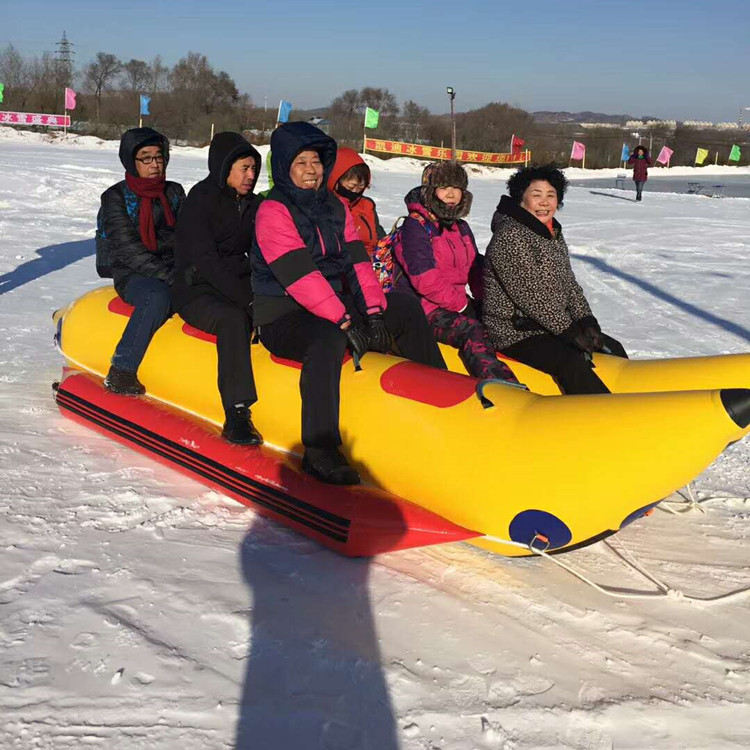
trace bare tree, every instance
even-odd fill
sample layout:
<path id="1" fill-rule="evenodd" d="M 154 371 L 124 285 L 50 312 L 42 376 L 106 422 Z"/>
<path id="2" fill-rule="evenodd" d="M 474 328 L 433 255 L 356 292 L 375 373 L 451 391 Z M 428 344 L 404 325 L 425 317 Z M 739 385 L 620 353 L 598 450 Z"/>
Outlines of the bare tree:
<path id="1" fill-rule="evenodd" d="M 369 87 L 364 87 L 359 93 L 361 105 L 377 110 L 380 114 L 381 118 L 388 118 L 398 116 L 399 112 L 399 107 L 396 98 L 388 89 Z"/>
<path id="2" fill-rule="evenodd" d="M 11 108 L 16 107 L 23 109 L 31 87 L 29 66 L 14 45 L 10 44 L 0 51 L 0 81 L 5 84 L 4 98 L 6 107 Z"/>
<path id="3" fill-rule="evenodd" d="M 210 114 L 223 106 L 239 101 L 239 93 L 233 80 L 224 70 L 216 73 L 208 62 L 207 57 L 195 52 L 189 52 L 187 56 L 179 61 L 173 68 L 170 75 L 171 90 L 182 102 L 187 107 L 193 109 L 197 107 L 204 114 Z"/>
<path id="4" fill-rule="evenodd" d="M 51 52 L 44 52 L 41 57 L 36 57 L 29 61 L 28 67 L 30 88 L 29 89 L 29 98 L 30 108 L 36 111 L 46 112 L 55 111 L 55 105 L 59 94 L 57 80 L 58 64 Z"/>
<path id="5" fill-rule="evenodd" d="M 98 52 L 94 60 L 88 63 L 83 70 L 84 88 L 94 95 L 96 103 L 96 121 L 100 122 L 100 114 L 102 93 L 110 87 L 111 83 L 122 69 L 122 65 L 118 58 L 110 53 Z"/>
<path id="6" fill-rule="evenodd" d="M 502 102 L 493 102 L 481 108 L 458 114 L 456 118 L 459 144 L 461 148 L 482 151 L 507 151 L 510 147 L 510 140 L 513 134 L 523 136 L 532 132 L 534 125 L 532 116 L 524 110 L 519 109 Z"/>
<path id="7" fill-rule="evenodd" d="M 357 141 L 361 145 L 364 111 L 367 106 L 380 112 L 380 122 L 378 128 L 381 135 L 395 130 L 394 123 L 399 111 L 398 104 L 395 96 L 386 89 L 370 87 L 366 87 L 360 90 L 351 89 L 344 92 L 333 100 L 328 113 L 328 117 L 331 121 L 331 135 L 337 139 L 355 145 Z"/>
<path id="8" fill-rule="evenodd" d="M 144 61 L 136 59 L 132 59 L 127 62 L 122 64 L 122 79 L 127 90 L 133 93 L 139 93 L 149 90 L 152 79 L 152 72 L 150 66 Z"/>
<path id="9" fill-rule="evenodd" d="M 150 76 L 151 74 L 150 87 L 152 92 L 157 93 L 161 91 L 165 91 L 167 87 L 169 69 L 163 62 L 161 55 L 157 55 L 152 59 L 150 66 Z"/>
<path id="10" fill-rule="evenodd" d="M 420 136 L 425 137 L 428 124 L 430 120 L 430 114 L 429 109 L 418 104 L 412 100 L 407 100 L 402 107 L 400 130 L 402 137 L 419 143 Z"/>
<path id="11" fill-rule="evenodd" d="M 331 104 L 331 113 L 338 116 L 349 117 L 358 113 L 361 107 L 361 102 L 358 89 L 351 89 L 344 92 L 333 100 Z"/>
<path id="12" fill-rule="evenodd" d="M 10 44 L 0 51 L 0 80 L 6 85 L 7 89 L 20 89 L 28 86 L 28 68 L 23 58 L 14 45 Z"/>

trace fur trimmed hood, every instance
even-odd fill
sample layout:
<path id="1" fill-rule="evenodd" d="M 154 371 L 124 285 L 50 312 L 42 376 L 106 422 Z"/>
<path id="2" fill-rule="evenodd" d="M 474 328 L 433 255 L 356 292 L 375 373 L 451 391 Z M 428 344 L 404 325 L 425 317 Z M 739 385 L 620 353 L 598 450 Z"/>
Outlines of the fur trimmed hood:
<path id="1" fill-rule="evenodd" d="M 468 184 L 468 176 L 462 165 L 452 162 L 443 162 L 430 165 L 423 171 L 423 183 L 420 189 L 420 199 L 423 205 L 443 223 L 451 223 L 465 217 L 469 214 L 473 199 L 472 193 L 467 190 Z M 454 187 L 462 191 L 461 201 L 455 206 L 449 206 L 439 199 L 436 194 L 437 188 Z"/>

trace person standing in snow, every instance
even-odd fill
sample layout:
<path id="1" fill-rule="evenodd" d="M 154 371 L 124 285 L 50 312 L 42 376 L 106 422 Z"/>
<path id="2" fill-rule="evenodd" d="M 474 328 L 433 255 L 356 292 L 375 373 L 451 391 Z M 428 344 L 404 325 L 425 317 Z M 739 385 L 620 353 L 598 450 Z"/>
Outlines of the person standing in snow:
<path id="1" fill-rule="evenodd" d="M 336 159 L 337 143 L 315 126 L 302 121 L 280 125 L 271 136 L 272 169 L 275 185 L 258 209 L 252 254 L 255 319 L 263 344 L 276 356 L 301 362 L 303 470 L 324 482 L 342 485 L 359 484 L 359 474 L 338 450 L 343 441 L 339 432 L 340 374 L 347 346 L 357 358 L 369 351 L 389 352 L 394 344 L 405 358 L 436 367 L 445 366 L 425 319 L 411 316 L 412 307 L 402 305 L 404 295 L 384 296 L 348 208 L 325 186 Z"/>
<path id="2" fill-rule="evenodd" d="M 404 199 L 409 213 L 400 230 L 400 241 L 394 244 L 395 260 L 403 271 L 395 286 L 397 291 L 406 290 L 417 294 L 435 337 L 441 342 L 456 348 L 466 369 L 472 376 L 483 379 L 499 379 L 514 383 L 518 382 L 509 367 L 497 358 L 495 348 L 479 318 L 481 299 L 481 270 L 484 259 L 478 252 L 473 234 L 465 218 L 471 207 L 472 195 L 468 190 L 468 177 L 464 168 L 458 163 L 447 162 L 427 166 L 423 173 L 423 184 L 412 189 Z M 467 283 L 474 297 L 467 295 Z"/>
<path id="3" fill-rule="evenodd" d="M 648 178 L 648 167 L 654 166 L 648 151 L 644 146 L 638 145 L 634 150 L 627 163 L 633 166 L 633 178 L 636 188 L 636 201 L 641 201 L 643 187 Z"/>
<path id="4" fill-rule="evenodd" d="M 553 376 L 565 394 L 610 393 L 592 368 L 592 352 L 604 352 L 623 357 L 627 356 L 621 344 L 603 333 L 572 270 L 568 250 L 555 214 L 562 203 L 568 180 L 561 171 L 551 166 L 520 168 L 507 182 L 510 196 L 503 195 L 492 220 L 493 235 L 487 249 L 484 277 L 483 321 L 497 349 L 510 357 Z"/>
<path id="5" fill-rule="evenodd" d="M 184 190 L 179 183 L 166 181 L 165 174 L 169 156 L 169 143 L 166 137 L 148 127 L 128 130 L 121 137 L 119 157 L 126 171 L 124 180 L 110 187 L 102 194 L 96 234 L 97 268 L 101 276 L 112 277 L 117 294 L 134 308 L 121 338 L 116 347 L 104 385 L 111 392 L 126 395 L 141 395 L 146 391 L 136 374 L 154 334 L 172 314 L 170 287 L 173 281 L 174 259 L 175 223 L 185 196 Z"/>
<path id="6" fill-rule="evenodd" d="M 187 323 L 217 337 L 218 387 L 225 413 L 222 437 L 235 444 L 259 445 L 263 439 L 252 423 L 250 408 L 257 400 L 250 350 L 253 322 L 250 251 L 258 199 L 253 192 L 261 167 L 259 152 L 239 133 L 223 132 L 215 135 L 210 145 L 208 159 L 209 175 L 191 189 L 185 202 L 177 228 L 176 263 L 173 297 L 175 308 Z"/>

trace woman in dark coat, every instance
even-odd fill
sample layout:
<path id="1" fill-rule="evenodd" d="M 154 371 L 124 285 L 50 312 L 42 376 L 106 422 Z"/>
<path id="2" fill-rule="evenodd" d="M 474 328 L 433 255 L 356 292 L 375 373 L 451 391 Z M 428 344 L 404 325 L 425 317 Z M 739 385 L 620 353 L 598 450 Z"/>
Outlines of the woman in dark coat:
<path id="1" fill-rule="evenodd" d="M 644 146 L 638 145 L 634 150 L 627 163 L 633 166 L 633 178 L 636 188 L 636 201 L 641 201 L 643 187 L 648 178 L 648 167 L 654 166 L 648 151 Z"/>
<path id="2" fill-rule="evenodd" d="M 497 349 L 512 358 L 550 374 L 556 379 L 562 391 L 567 394 L 604 393 L 610 392 L 593 370 L 591 356 L 594 351 L 626 356 L 620 343 L 603 333 L 571 268 L 569 255 L 560 224 L 554 217 L 568 185 L 562 172 L 551 166 L 520 168 L 507 183 L 510 196 L 502 196 L 492 221 L 493 235 L 487 250 L 484 277 L 483 321 Z"/>
<path id="3" fill-rule="evenodd" d="M 126 395 L 139 395 L 146 392 L 137 377 L 137 371 L 154 334 L 172 314 L 170 295 L 174 265 L 175 225 L 185 194 L 180 183 L 166 181 L 165 174 L 169 156 L 169 143 L 166 137 L 150 128 L 135 128 L 125 132 L 121 138 L 119 157 L 126 171 L 125 178 L 102 193 L 96 233 L 97 257 L 97 270 L 101 276 L 113 278 L 115 289 L 120 297 L 134 308 L 124 332 L 115 350 L 104 386 L 113 392 Z"/>
<path id="4" fill-rule="evenodd" d="M 339 382 L 343 358 L 348 346 L 357 358 L 370 350 L 386 353 L 395 347 L 403 357 L 440 368 L 445 366 L 417 299 L 409 294 L 384 295 L 348 208 L 325 185 L 336 160 L 336 142 L 310 123 L 295 122 L 278 126 L 271 138 L 271 156 L 274 186 L 258 209 L 252 255 L 255 324 L 259 326 L 261 342 L 276 356 L 301 362 L 303 470 L 325 482 L 336 484 L 358 484 L 359 475 L 338 450 L 343 441 L 339 432 Z"/>

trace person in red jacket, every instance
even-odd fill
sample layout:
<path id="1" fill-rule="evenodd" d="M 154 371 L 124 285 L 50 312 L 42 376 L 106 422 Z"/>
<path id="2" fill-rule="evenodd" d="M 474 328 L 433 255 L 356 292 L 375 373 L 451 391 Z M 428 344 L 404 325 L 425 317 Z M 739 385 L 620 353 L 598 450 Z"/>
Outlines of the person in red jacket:
<path id="1" fill-rule="evenodd" d="M 643 187 L 648 177 L 647 168 L 654 165 L 648 151 L 644 146 L 640 145 L 634 149 L 632 154 L 628 160 L 628 164 L 633 165 L 633 178 L 636 188 L 636 201 L 641 201 Z"/>
<path id="2" fill-rule="evenodd" d="M 328 189 L 335 193 L 349 208 L 358 234 L 371 258 L 379 239 L 385 236 L 385 232 L 380 224 L 374 201 L 363 193 L 369 188 L 371 180 L 370 168 L 355 150 L 347 147 L 339 147 L 336 160 L 327 183 Z"/>

